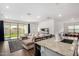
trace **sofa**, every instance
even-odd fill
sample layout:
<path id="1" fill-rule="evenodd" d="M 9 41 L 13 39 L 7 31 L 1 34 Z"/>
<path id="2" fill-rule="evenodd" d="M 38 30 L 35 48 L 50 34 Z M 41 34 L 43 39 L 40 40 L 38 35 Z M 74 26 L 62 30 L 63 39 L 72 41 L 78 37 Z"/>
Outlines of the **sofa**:
<path id="1" fill-rule="evenodd" d="M 28 35 L 25 34 L 24 36 L 21 36 L 21 40 L 22 44 L 23 47 L 28 50 L 34 47 L 34 42 L 40 41 L 46 39 L 47 37 L 51 37 L 51 35 L 39 34 L 41 33 L 31 34 L 31 33 Z"/>
<path id="2" fill-rule="evenodd" d="M 21 38 L 22 46 L 26 49 L 28 50 L 34 47 L 34 39 L 35 39 L 33 35 L 29 35 L 25 36 L 27 35 L 23 36 L 23 38 L 21 35 Z"/>

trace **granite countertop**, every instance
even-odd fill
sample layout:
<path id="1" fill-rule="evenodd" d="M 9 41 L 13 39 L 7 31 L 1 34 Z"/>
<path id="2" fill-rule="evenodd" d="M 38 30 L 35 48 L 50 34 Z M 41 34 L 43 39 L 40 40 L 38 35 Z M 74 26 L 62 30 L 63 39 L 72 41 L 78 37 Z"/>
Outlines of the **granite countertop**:
<path id="1" fill-rule="evenodd" d="M 72 44 L 69 44 L 61 42 L 56 41 L 54 38 L 50 38 L 52 39 L 43 40 L 35 43 L 41 46 L 45 47 L 51 50 L 52 51 L 54 51 L 65 56 L 73 56 L 74 50 L 73 48 L 72 50 L 73 46 Z"/>

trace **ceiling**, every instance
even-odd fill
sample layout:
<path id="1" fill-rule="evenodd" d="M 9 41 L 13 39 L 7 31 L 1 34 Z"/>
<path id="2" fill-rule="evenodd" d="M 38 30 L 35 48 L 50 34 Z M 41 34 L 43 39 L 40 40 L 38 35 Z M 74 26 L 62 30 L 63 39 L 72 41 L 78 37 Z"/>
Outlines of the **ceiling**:
<path id="1" fill-rule="evenodd" d="M 79 18 L 79 4 L 77 3 L 0 3 L 0 12 L 2 16 L 3 14 L 3 19 L 17 20 L 29 22 L 37 22 L 48 19 L 54 19 L 59 20 L 66 19 L 75 18 Z"/>

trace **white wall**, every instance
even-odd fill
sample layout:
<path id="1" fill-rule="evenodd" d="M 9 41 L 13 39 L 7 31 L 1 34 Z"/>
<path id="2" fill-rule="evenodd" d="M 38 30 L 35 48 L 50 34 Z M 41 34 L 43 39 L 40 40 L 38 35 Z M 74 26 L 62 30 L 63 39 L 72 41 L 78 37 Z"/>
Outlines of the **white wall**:
<path id="1" fill-rule="evenodd" d="M 49 33 L 54 34 L 54 20 L 53 19 L 49 19 L 41 22 L 39 22 L 38 26 L 38 30 L 39 32 L 41 28 L 49 28 Z"/>
<path id="2" fill-rule="evenodd" d="M 4 16 L 3 15 L 0 11 L 0 20 L 2 20 Z"/>
<path id="3" fill-rule="evenodd" d="M 30 26 L 30 33 L 37 33 L 38 31 L 38 24 L 36 23 L 31 23 Z"/>

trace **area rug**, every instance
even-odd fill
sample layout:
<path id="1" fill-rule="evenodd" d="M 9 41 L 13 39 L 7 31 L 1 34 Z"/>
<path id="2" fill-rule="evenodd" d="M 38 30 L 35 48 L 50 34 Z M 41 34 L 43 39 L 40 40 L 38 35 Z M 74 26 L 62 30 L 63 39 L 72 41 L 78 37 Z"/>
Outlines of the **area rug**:
<path id="1" fill-rule="evenodd" d="M 21 46 L 21 41 L 16 39 L 10 39 L 12 40 L 8 40 L 9 44 L 10 51 L 11 53 L 19 50 L 23 49 L 22 44 Z"/>

